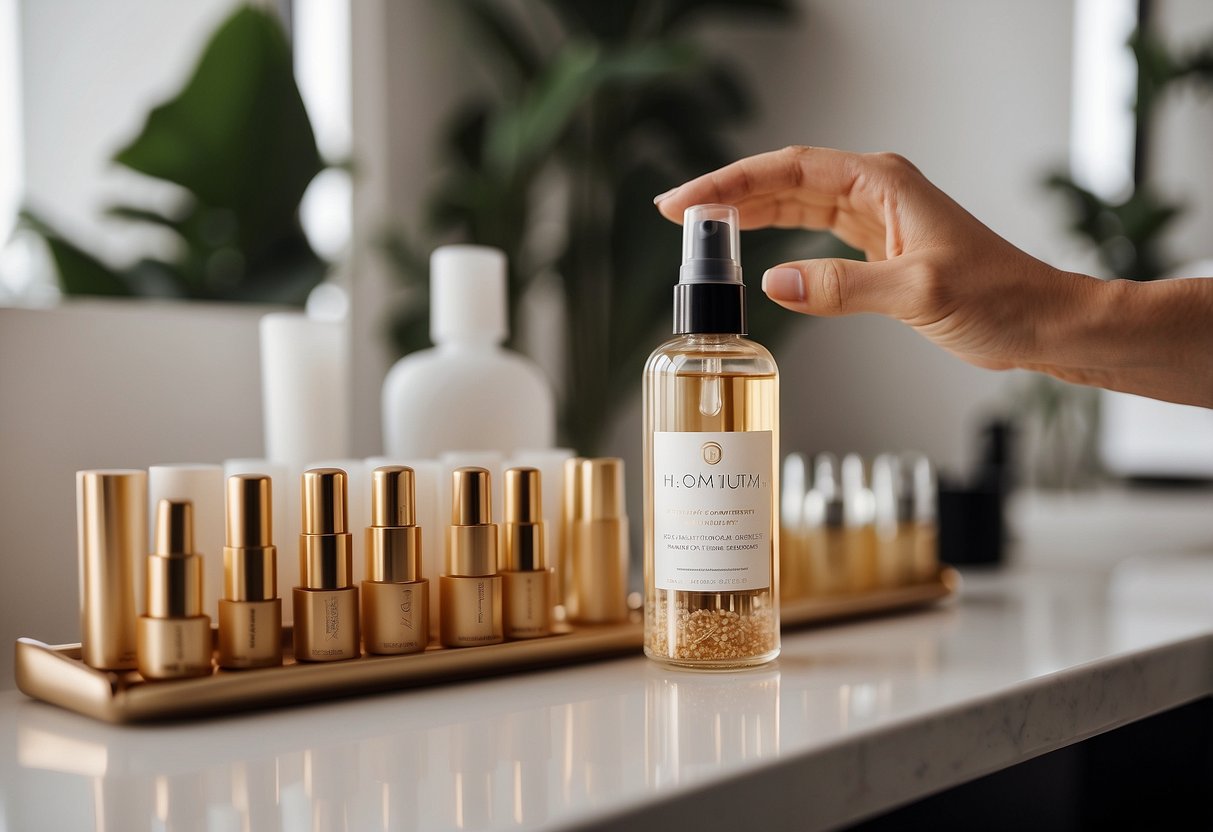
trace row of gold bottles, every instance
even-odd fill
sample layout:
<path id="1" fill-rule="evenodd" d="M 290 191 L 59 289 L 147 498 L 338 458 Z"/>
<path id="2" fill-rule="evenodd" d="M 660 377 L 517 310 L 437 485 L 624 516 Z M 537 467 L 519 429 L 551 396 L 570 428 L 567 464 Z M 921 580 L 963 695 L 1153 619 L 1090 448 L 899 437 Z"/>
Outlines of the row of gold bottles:
<path id="1" fill-rule="evenodd" d="M 786 600 L 865 592 L 932 581 L 938 572 L 936 513 L 936 477 L 930 461 L 919 453 L 883 454 L 872 460 L 870 467 L 859 454 L 848 454 L 841 460 L 827 452 L 814 457 L 811 470 L 804 456 L 795 452 L 785 458 L 782 471 L 780 573 L 782 598 Z"/>
<path id="2" fill-rule="evenodd" d="M 294 659 L 303 663 L 355 659 L 362 654 L 395 655 L 421 652 L 430 644 L 428 579 L 422 574 L 421 531 L 416 522 L 414 470 L 405 466 L 382 466 L 372 471 L 371 524 L 366 530 L 366 579 L 355 587 L 352 576 L 352 534 L 348 526 L 348 474 L 340 468 L 314 468 L 302 474 L 302 525 L 299 547 L 301 585 L 292 590 Z M 218 639 L 212 651 L 211 623 L 202 603 L 202 555 L 194 551 L 191 502 L 161 499 L 157 507 L 153 550 L 147 559 L 147 608 L 137 625 L 137 667 L 146 679 L 190 678 L 211 673 L 214 665 L 231 670 L 282 665 L 282 622 L 271 514 L 271 477 L 259 474 L 240 474 L 227 479 L 223 596 L 218 605 Z M 504 522 L 500 528 L 492 520 L 492 484 L 488 469 L 466 466 L 452 472 L 451 520 L 447 529 L 445 574 L 439 576 L 439 641 L 444 648 L 476 646 L 551 635 L 553 624 L 553 571 L 547 563 L 539 470 L 525 466 L 505 471 Z M 618 476 L 618 508 L 622 508 L 622 475 Z"/>

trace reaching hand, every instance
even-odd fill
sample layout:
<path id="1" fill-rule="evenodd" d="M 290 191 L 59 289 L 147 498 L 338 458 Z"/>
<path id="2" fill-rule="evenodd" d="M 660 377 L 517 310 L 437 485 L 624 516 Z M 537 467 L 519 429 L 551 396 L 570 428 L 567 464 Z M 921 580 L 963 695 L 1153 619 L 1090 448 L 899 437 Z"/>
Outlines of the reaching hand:
<path id="1" fill-rule="evenodd" d="M 770 226 L 829 230 L 846 243 L 865 252 L 868 262 L 839 259 L 806 260 L 778 265 L 765 272 L 762 286 L 769 298 L 793 311 L 828 316 L 873 312 L 896 318 L 965 360 L 990 369 L 1025 368 L 1048 372 L 1064 379 L 1209 406 L 1213 405 L 1213 281 L 1166 281 L 1160 284 L 1110 282 L 1053 268 L 1018 249 L 986 227 L 923 176 L 911 163 L 894 154 L 857 154 L 823 148 L 791 147 L 741 160 L 675 188 L 654 200 L 662 214 L 677 223 L 688 206 L 704 203 L 736 204 L 743 229 Z M 1114 355 L 1126 338 L 1152 338 L 1160 343 L 1138 343 L 1132 355 Z M 1158 332 L 1161 315 L 1184 326 L 1182 332 Z M 1165 284 L 1199 284 L 1166 293 L 1157 290 Z M 1192 296 L 1191 309 L 1171 295 Z M 1191 352 L 1202 348 L 1204 361 L 1192 362 Z"/>

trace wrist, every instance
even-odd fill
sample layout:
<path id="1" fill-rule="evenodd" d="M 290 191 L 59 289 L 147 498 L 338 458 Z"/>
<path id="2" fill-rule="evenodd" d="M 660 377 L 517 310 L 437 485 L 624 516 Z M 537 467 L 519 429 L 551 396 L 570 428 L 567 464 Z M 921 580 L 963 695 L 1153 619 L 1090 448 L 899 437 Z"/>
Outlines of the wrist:
<path id="1" fill-rule="evenodd" d="M 1070 306 L 1074 324 L 1057 332 L 1053 366 L 1039 367 L 1065 380 L 1167 400 L 1213 407 L 1213 299 L 1213 280 L 1204 278 L 1139 282 L 1128 280 L 1101 280 L 1075 274 L 1073 302 Z"/>
<path id="2" fill-rule="evenodd" d="M 1035 330 L 1034 355 L 1026 368 L 1050 373 L 1071 381 L 1088 384 L 1100 384 L 1096 377 L 1107 368 L 1110 358 L 1109 345 L 1115 342 L 1117 327 L 1124 323 L 1118 310 L 1122 308 L 1123 281 L 1107 281 L 1087 275 L 1049 268 L 1053 273 L 1047 281 L 1048 290 L 1045 295 L 1049 310 L 1038 318 Z"/>

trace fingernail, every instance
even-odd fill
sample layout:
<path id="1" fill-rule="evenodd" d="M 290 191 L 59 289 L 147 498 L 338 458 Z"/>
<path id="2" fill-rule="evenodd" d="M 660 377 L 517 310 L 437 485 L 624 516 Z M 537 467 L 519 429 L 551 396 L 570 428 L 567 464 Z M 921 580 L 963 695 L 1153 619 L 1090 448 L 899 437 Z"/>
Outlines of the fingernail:
<path id="1" fill-rule="evenodd" d="M 804 285 L 802 275 L 797 269 L 787 267 L 771 268 L 765 272 L 762 279 L 762 289 L 772 300 L 795 301 L 803 301 L 805 297 Z"/>
<path id="2" fill-rule="evenodd" d="M 678 190 L 682 186 L 676 186 L 656 196 L 653 200 L 654 204 L 658 204 L 663 200 L 670 196 Z"/>

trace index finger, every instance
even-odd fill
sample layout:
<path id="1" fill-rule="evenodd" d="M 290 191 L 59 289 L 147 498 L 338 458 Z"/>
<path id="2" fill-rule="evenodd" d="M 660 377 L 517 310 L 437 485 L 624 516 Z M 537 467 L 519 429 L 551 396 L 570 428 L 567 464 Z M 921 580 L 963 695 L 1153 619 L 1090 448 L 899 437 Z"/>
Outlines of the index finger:
<path id="1" fill-rule="evenodd" d="M 859 174 L 858 155 L 829 148 L 793 146 L 745 158 L 692 180 L 662 195 L 656 201 L 658 209 L 668 219 L 680 223 L 685 209 L 693 205 L 708 203 L 734 204 L 753 197 L 780 192 L 794 188 L 832 200 L 848 197 Z"/>

